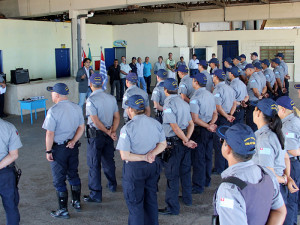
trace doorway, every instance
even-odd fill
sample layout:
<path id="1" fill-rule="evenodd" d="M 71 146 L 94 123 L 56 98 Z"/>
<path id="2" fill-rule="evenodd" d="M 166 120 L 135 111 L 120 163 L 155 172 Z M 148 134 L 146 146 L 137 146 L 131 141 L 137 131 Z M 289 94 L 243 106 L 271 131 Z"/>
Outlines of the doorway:
<path id="1" fill-rule="evenodd" d="M 222 60 L 222 62 L 221 64 L 224 71 L 224 65 L 223 61 L 228 57 L 232 58 L 231 59 L 239 55 L 238 41 L 219 41 L 217 42 L 218 46 L 218 49 L 222 52 L 222 56 L 220 58 L 220 56 L 218 53 L 219 59 L 220 60 Z"/>
<path id="2" fill-rule="evenodd" d="M 71 73 L 70 72 L 70 49 L 68 48 L 56 48 L 55 51 L 56 70 L 56 78 L 69 77 L 70 77 Z"/>

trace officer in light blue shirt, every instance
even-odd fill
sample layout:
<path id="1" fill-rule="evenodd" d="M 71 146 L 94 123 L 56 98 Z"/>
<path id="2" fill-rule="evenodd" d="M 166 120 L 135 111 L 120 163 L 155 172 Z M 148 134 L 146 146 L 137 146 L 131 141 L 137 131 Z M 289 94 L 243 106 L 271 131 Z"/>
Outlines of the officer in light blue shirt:
<path id="1" fill-rule="evenodd" d="M 192 192 L 194 194 L 201 194 L 204 190 L 205 187 L 209 187 L 211 181 L 212 161 L 213 139 L 213 133 L 217 127 L 216 123 L 218 116 L 216 109 L 215 99 L 212 93 L 206 90 L 205 86 L 207 82 L 207 79 L 205 74 L 199 72 L 191 76 L 193 79 L 193 86 L 196 91 L 193 95 L 190 101 L 190 109 L 193 121 L 195 124 L 195 128 L 193 133 L 192 138 L 197 143 L 197 147 L 192 150 L 192 164 L 193 168 L 192 183 L 193 187 Z"/>
<path id="2" fill-rule="evenodd" d="M 269 94 L 269 98 L 274 98 L 274 86 L 276 83 L 275 75 L 273 71 L 269 67 L 270 63 L 268 59 L 265 59 L 261 61 L 261 65 L 263 69 L 263 72 L 266 78 L 267 93 Z"/>
<path id="3" fill-rule="evenodd" d="M 181 79 L 179 86 L 179 94 L 181 95 L 182 99 L 188 103 L 189 103 L 190 99 L 192 96 L 195 90 L 194 90 L 192 82 L 192 78 L 188 75 L 188 69 L 187 67 L 182 65 L 183 66 L 181 66 L 175 70 L 178 74 Z M 194 72 L 193 74 L 195 74 Z"/>
<path id="4" fill-rule="evenodd" d="M 245 54 L 241 54 L 239 57 L 241 58 L 240 63 L 241 61 L 241 65 L 244 67 L 243 70 L 245 67 L 248 63 L 247 63 Z"/>
<path id="5" fill-rule="evenodd" d="M 208 62 L 210 69 L 211 67 L 210 74 L 213 75 L 215 71 L 219 68 L 219 60 L 217 58 L 213 58 L 208 61 Z"/>
<path id="6" fill-rule="evenodd" d="M 246 67 L 242 65 L 241 62 L 241 57 L 239 56 L 235 56 L 237 57 L 234 57 L 232 61 L 234 66 L 238 67 L 239 69 L 239 74 L 240 78 L 244 83 L 245 79 L 245 72 L 242 70 Z"/>
<path id="7" fill-rule="evenodd" d="M 207 69 L 208 65 L 206 61 L 207 60 L 200 60 L 198 66 L 198 68 L 199 72 L 205 74 L 207 79 L 206 88 L 209 92 L 212 92 L 213 90 L 213 83 L 212 76 L 208 73 Z"/>
<path id="8" fill-rule="evenodd" d="M 253 65 L 258 62 L 259 62 L 258 56 L 257 52 L 254 52 L 250 54 L 251 56 L 252 63 Z"/>
<path id="9" fill-rule="evenodd" d="M 198 65 L 199 61 L 197 58 L 197 55 L 195 54 L 193 54 L 192 58 L 189 62 L 188 66 L 190 70 L 190 75 L 192 75 L 196 73 L 197 73 L 198 69 Z"/>
<path id="10" fill-rule="evenodd" d="M 229 85 L 230 85 L 229 71 L 232 67 L 232 65 L 233 63 L 231 58 L 229 57 L 227 57 L 223 62 L 224 64 L 226 76 L 225 83 Z"/>
<path id="11" fill-rule="evenodd" d="M 277 92 L 275 89 L 275 97 L 276 99 L 286 94 L 286 91 L 284 79 L 285 75 L 284 74 L 284 70 L 281 66 L 280 68 L 280 59 L 278 58 L 276 58 L 271 60 L 272 61 L 271 65 L 273 69 L 273 71 L 275 75 L 276 80 L 278 89 L 277 88 Z"/>
<path id="12" fill-rule="evenodd" d="M 287 89 L 286 95 L 289 96 L 289 81 L 290 77 L 288 73 L 288 67 L 285 61 L 284 60 L 284 54 L 282 53 L 278 53 L 274 56 L 280 59 L 280 66 L 283 68 L 285 77 L 284 79 L 285 85 L 286 91 Z"/>
<path id="13" fill-rule="evenodd" d="M 254 64 L 254 68 L 256 73 L 259 78 L 260 88 L 261 95 L 266 97 L 265 95 L 267 91 L 266 80 L 266 78 L 263 72 L 262 71 L 262 67 L 260 62 L 258 62 Z"/>

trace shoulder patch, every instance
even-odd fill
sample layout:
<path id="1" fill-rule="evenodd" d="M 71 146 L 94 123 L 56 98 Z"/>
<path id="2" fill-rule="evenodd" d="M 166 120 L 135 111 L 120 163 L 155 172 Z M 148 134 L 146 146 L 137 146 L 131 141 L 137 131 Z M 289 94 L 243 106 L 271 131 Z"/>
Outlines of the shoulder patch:
<path id="1" fill-rule="evenodd" d="M 86 105 L 87 107 L 91 106 L 91 102 L 87 102 Z"/>
<path id="2" fill-rule="evenodd" d="M 197 100 L 193 99 L 195 100 L 190 101 L 190 104 L 197 104 Z"/>
<path id="3" fill-rule="evenodd" d="M 129 98 L 126 96 L 124 96 L 123 99 L 125 101 Z"/>
<path id="4" fill-rule="evenodd" d="M 220 95 L 221 94 L 217 93 L 213 96 L 218 97 L 220 97 Z"/>
<path id="5" fill-rule="evenodd" d="M 233 209 L 234 207 L 234 201 L 233 199 L 225 198 L 221 198 L 220 201 L 220 207 L 223 207 Z"/>
<path id="6" fill-rule="evenodd" d="M 120 138 L 125 139 L 127 135 L 126 133 L 121 133 L 120 136 Z"/>
<path id="7" fill-rule="evenodd" d="M 157 91 L 153 91 L 153 94 L 157 94 L 158 92 Z"/>
<path id="8" fill-rule="evenodd" d="M 257 81 L 254 79 L 250 81 L 252 82 L 250 83 L 255 83 Z"/>
<path id="9" fill-rule="evenodd" d="M 270 155 L 271 153 L 271 149 L 269 148 L 262 148 L 264 147 L 260 148 L 258 153 L 261 154 L 266 155 Z"/>
<path id="10" fill-rule="evenodd" d="M 185 84 L 181 84 L 181 85 L 179 86 L 183 88 L 187 86 Z"/>
<path id="11" fill-rule="evenodd" d="M 165 110 L 164 108 L 164 113 L 172 113 L 172 112 L 171 108 L 166 108 Z"/>

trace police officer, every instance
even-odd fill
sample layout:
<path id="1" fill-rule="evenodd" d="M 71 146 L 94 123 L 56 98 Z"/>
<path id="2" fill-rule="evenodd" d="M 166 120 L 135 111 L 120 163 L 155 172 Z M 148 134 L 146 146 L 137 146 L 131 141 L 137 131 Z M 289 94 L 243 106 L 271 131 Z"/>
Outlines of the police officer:
<path id="1" fill-rule="evenodd" d="M 278 115 L 282 121 L 282 130 L 285 137 L 285 149 L 288 153 L 290 159 L 291 167 L 290 175 L 293 180 L 298 187 L 300 186 L 300 118 L 294 115 L 294 110 L 295 104 L 293 100 L 287 96 L 283 96 L 278 98 L 276 102 L 279 108 Z M 284 225 L 293 225 L 297 224 L 298 203 L 298 199 L 299 193 L 293 193 L 289 192 L 287 198 L 287 205 L 286 203 L 287 210 L 287 214 L 286 219 Z"/>
<path id="2" fill-rule="evenodd" d="M 288 97 L 289 93 L 289 81 L 287 81 L 291 78 L 290 77 L 288 73 L 288 67 L 284 60 L 283 61 L 284 57 L 284 54 L 282 53 L 276 53 L 278 54 L 274 56 L 280 59 L 280 65 L 283 69 L 285 77 L 284 79 L 286 91 L 287 91 L 286 94 Z"/>
<path id="3" fill-rule="evenodd" d="M 244 70 L 245 66 L 249 63 L 247 63 L 245 54 L 241 54 L 239 57 L 241 58 L 240 62 L 241 60 L 241 66 L 242 64 Z"/>
<path id="4" fill-rule="evenodd" d="M 258 56 L 257 52 L 254 52 L 250 54 L 251 56 L 252 63 L 253 65 L 258 62 L 259 62 Z"/>
<path id="5" fill-rule="evenodd" d="M 160 165 L 157 159 L 156 161 L 154 157 L 166 149 L 166 141 L 164 131 L 161 124 L 152 118 L 145 115 L 145 102 L 142 96 L 138 95 L 131 95 L 125 103 L 128 107 L 126 111 L 131 120 L 121 129 L 119 140 L 116 148 L 120 151 L 121 157 L 124 161 L 122 179 L 122 183 L 124 195 L 129 211 L 128 225 L 158 225 L 158 217 L 157 188 L 157 184 L 160 172 Z"/>
<path id="6" fill-rule="evenodd" d="M 229 57 L 227 57 L 223 62 L 224 64 L 226 76 L 225 83 L 228 85 L 230 85 L 229 71 L 232 67 L 232 65 L 233 63 L 231 58 Z"/>
<path id="7" fill-rule="evenodd" d="M 267 93 L 266 78 L 263 72 L 262 71 L 262 67 L 260 62 L 258 62 L 254 64 L 254 67 L 255 71 L 257 74 L 258 75 L 261 89 L 261 95 L 265 97 L 269 97 L 266 95 L 265 94 Z"/>
<path id="8" fill-rule="evenodd" d="M 217 58 L 213 58 L 209 60 L 208 63 L 211 69 L 210 72 L 211 75 L 213 75 L 215 71 L 219 68 L 219 60 Z"/>
<path id="9" fill-rule="evenodd" d="M 269 68 L 270 63 L 268 59 L 265 59 L 261 61 L 261 65 L 263 70 L 263 72 L 266 78 L 267 94 L 268 92 L 269 98 L 274 98 L 275 91 L 274 93 L 274 85 L 277 85 L 274 72 Z"/>
<path id="10" fill-rule="evenodd" d="M 248 80 L 247 86 L 247 90 L 249 97 L 249 102 L 248 106 L 246 110 L 246 124 L 252 128 L 254 132 L 255 131 L 257 130 L 257 126 L 256 125 L 253 121 L 253 112 L 259 100 L 263 98 L 261 94 L 262 89 L 260 84 L 260 79 L 258 75 L 255 71 L 254 66 L 251 64 L 247 64 L 244 70 Z"/>
<path id="11" fill-rule="evenodd" d="M 100 74 L 94 73 L 90 78 L 92 93 L 87 100 L 86 109 L 86 114 L 88 119 L 87 126 L 87 135 L 88 139 L 87 154 L 87 163 L 89 167 L 89 176 L 88 185 L 90 190 L 90 194 L 84 197 L 84 201 L 89 202 L 102 202 L 101 165 L 102 163 L 103 170 L 108 182 L 107 186 L 111 192 L 116 192 L 117 183 L 115 174 L 114 147 L 114 142 L 116 139 L 116 131 L 120 121 L 120 117 L 117 103 L 115 98 L 111 95 L 106 93 L 102 88 L 103 82 L 103 78 Z"/>
<path id="12" fill-rule="evenodd" d="M 18 208 L 19 199 L 18 186 L 17 188 L 15 169 L 14 163 L 18 156 L 18 149 L 22 147 L 19 135 L 14 125 L 1 119 L 0 120 L 0 155 L 0 195 L 2 199 L 3 206 L 6 213 L 6 225 L 18 225 L 20 221 L 20 216 Z"/>
<path id="13" fill-rule="evenodd" d="M 230 85 L 233 89 L 235 92 L 235 98 L 237 102 L 237 106 L 234 115 L 235 119 L 233 123 L 244 123 L 244 118 L 245 112 L 246 102 L 248 102 L 249 98 L 246 85 L 239 79 L 239 68 L 235 66 L 229 70 L 229 77 L 231 81 Z"/>
<path id="14" fill-rule="evenodd" d="M 198 65 L 198 69 L 200 72 L 201 73 L 205 74 L 205 75 L 207 79 L 206 85 L 206 89 L 210 92 L 214 91 L 213 90 L 213 83 L 212 76 L 208 73 L 207 68 L 208 65 L 207 64 L 206 60 L 200 60 Z"/>
<path id="15" fill-rule="evenodd" d="M 177 94 L 178 88 L 176 80 L 171 78 L 167 78 L 164 83 L 164 90 L 167 97 L 164 103 L 163 126 L 168 144 L 169 149 L 171 153 L 169 159 L 165 161 L 164 165 L 165 169 L 165 173 L 167 180 L 167 184 L 165 200 L 167 207 L 163 209 L 159 209 L 159 213 L 166 215 L 179 215 L 180 207 L 178 199 L 179 189 L 179 177 L 181 181 L 182 191 L 182 200 L 187 206 L 192 204 L 191 168 L 191 153 L 189 148 L 194 148 L 198 145 L 190 139 L 194 129 L 194 124 L 191 117 L 189 105 Z"/>
<path id="16" fill-rule="evenodd" d="M 271 65 L 273 69 L 274 67 L 273 72 L 274 72 L 277 84 L 277 91 L 275 88 L 275 97 L 276 99 L 284 95 L 286 92 L 284 80 L 284 71 L 282 67 L 280 67 L 280 59 L 278 58 L 277 58 L 270 60 L 272 61 Z"/>
<path id="17" fill-rule="evenodd" d="M 178 74 L 181 79 L 180 83 L 179 84 L 179 89 L 178 93 L 181 95 L 182 99 L 188 103 L 189 103 L 190 99 L 192 96 L 195 90 L 194 91 L 192 79 L 188 74 L 188 69 L 186 66 L 182 65 L 175 70 Z M 195 72 L 194 72 L 190 74 L 195 74 Z M 197 70 L 196 71 L 197 73 Z"/>
<path id="18" fill-rule="evenodd" d="M 155 113 L 155 117 L 161 124 L 162 122 L 162 118 L 164 101 L 166 97 L 164 92 L 163 83 L 166 78 L 167 80 L 167 71 L 163 69 L 159 69 L 156 74 L 157 80 L 157 84 L 152 93 L 152 95 L 151 100 L 153 101 Z"/>
<path id="19" fill-rule="evenodd" d="M 192 97 L 190 103 L 190 109 L 193 121 L 195 124 L 195 128 L 193 133 L 192 138 L 197 143 L 197 147 L 192 150 L 192 163 L 193 167 L 192 184 L 192 194 L 200 194 L 204 191 L 204 187 L 210 186 L 211 179 L 212 163 L 213 135 L 217 127 L 216 123 L 218 116 L 216 109 L 215 99 L 212 93 L 206 90 L 205 86 L 207 82 L 206 74 L 198 73 L 192 76 L 193 80 L 193 86 L 196 91 Z"/>
<path id="20" fill-rule="evenodd" d="M 244 68 L 244 67 L 241 63 L 241 57 L 239 56 L 237 56 L 233 58 L 233 65 L 237 67 L 238 67 L 239 71 L 239 76 L 241 76 L 241 80 L 243 81 L 246 80 L 242 78 L 245 78 L 245 74 L 243 70 Z"/>
<path id="21" fill-rule="evenodd" d="M 148 95 L 148 94 L 139 88 L 137 86 L 137 81 L 138 79 L 136 74 L 134 73 L 129 73 L 126 77 L 126 85 L 127 89 L 124 94 L 122 105 L 123 110 L 124 108 L 123 118 L 124 116 L 124 121 L 125 123 L 128 122 L 129 118 L 127 112 L 126 114 L 126 109 L 127 107 L 125 103 L 131 95 L 140 95 L 144 98 L 145 102 L 145 114 L 149 117 L 151 112 L 150 109 Z"/>
<path id="22" fill-rule="evenodd" d="M 213 80 L 215 87 L 213 94 L 215 98 L 216 106 L 218 114 L 218 119 L 216 124 L 219 126 L 226 125 L 231 126 L 235 119 L 234 115 L 236 108 L 237 103 L 235 97 L 235 92 L 230 86 L 225 83 L 226 76 L 222 69 L 217 69 L 214 74 Z M 213 171 L 214 174 L 219 174 L 225 170 L 227 166 L 226 162 L 221 153 L 221 145 L 218 137 L 214 134 L 214 144 L 213 144 L 215 152 L 215 163 Z"/>
<path id="23" fill-rule="evenodd" d="M 282 126 L 282 123 L 278 115 L 278 106 L 276 102 L 271 99 L 267 98 L 259 101 L 253 113 L 253 119 L 255 124 L 257 125 L 258 129 L 255 133 L 256 139 L 256 152 L 253 157 L 254 163 L 268 168 L 273 171 L 280 185 L 280 191 L 286 204 L 287 201 L 288 187 L 292 193 L 298 189 L 293 180 L 290 176 L 290 162 L 289 157 L 284 148 L 284 138 L 283 134 L 281 130 Z"/>
<path id="24" fill-rule="evenodd" d="M 253 225 L 264 224 L 282 224 L 286 214 L 286 209 L 280 192 L 278 183 L 271 171 L 266 168 L 257 166 L 251 159 L 255 151 L 255 136 L 251 128 L 244 124 L 236 124 L 231 127 L 222 126 L 217 128 L 217 133 L 223 143 L 222 146 L 222 154 L 228 162 L 229 167 L 221 174 L 222 182 L 217 191 L 214 197 L 215 214 L 213 218 L 213 224 L 224 224 L 228 225 L 245 224 Z"/>
<path id="25" fill-rule="evenodd" d="M 55 104 L 48 111 L 42 127 L 46 130 L 46 159 L 51 162 L 51 167 L 53 178 L 53 183 L 56 190 L 59 203 L 59 210 L 50 212 L 52 217 L 61 218 L 70 218 L 67 208 L 68 198 L 68 193 L 65 181 L 67 178 L 71 186 L 72 196 L 72 205 L 77 211 L 81 210 L 80 202 L 81 186 L 81 182 L 78 173 L 78 168 L 79 142 L 78 142 L 84 131 L 84 120 L 81 107 L 74 103 L 68 100 L 69 89 L 65 83 L 58 83 L 51 87 L 47 87 L 47 90 L 51 92 L 52 100 Z"/>

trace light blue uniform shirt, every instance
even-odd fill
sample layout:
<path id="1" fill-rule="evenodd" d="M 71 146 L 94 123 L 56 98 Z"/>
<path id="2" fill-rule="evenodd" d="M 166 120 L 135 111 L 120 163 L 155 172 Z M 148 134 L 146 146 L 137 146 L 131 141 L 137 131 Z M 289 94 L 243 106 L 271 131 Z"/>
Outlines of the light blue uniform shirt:
<path id="1" fill-rule="evenodd" d="M 259 99 L 254 95 L 253 88 L 257 88 L 259 93 L 261 94 L 260 89 L 261 91 L 259 78 L 257 74 L 257 73 L 254 72 L 249 79 L 247 86 L 247 91 L 249 96 L 249 100 L 252 101 L 258 101 Z"/>
<path id="2" fill-rule="evenodd" d="M 88 118 L 88 124 L 98 130 L 98 129 L 93 122 L 90 116 L 93 115 L 97 115 L 100 121 L 106 128 L 112 126 L 114 113 L 119 111 L 118 106 L 116 100 L 112 95 L 108 94 L 101 89 L 94 91 L 87 100 L 86 107 L 86 115 Z"/>
<path id="3" fill-rule="evenodd" d="M 214 86 L 212 77 L 207 70 L 205 70 L 200 73 L 206 74 L 205 75 L 207 79 L 206 88 L 209 92 L 212 92 L 213 86 L 213 84 Z"/>
<path id="4" fill-rule="evenodd" d="M 193 87 L 193 80 L 189 75 L 185 75 L 181 80 L 180 84 L 179 85 L 179 92 L 177 93 L 182 94 L 186 95 L 189 98 L 191 98 L 195 90 Z"/>
<path id="5" fill-rule="evenodd" d="M 282 67 L 278 66 L 274 68 L 273 71 L 275 75 L 275 78 L 279 78 L 281 81 L 283 87 L 284 81 L 284 75 L 285 77 L 284 73 L 284 69 Z"/>
<path id="6" fill-rule="evenodd" d="M 275 79 L 275 75 L 273 71 L 274 70 L 272 70 L 269 68 L 268 68 L 262 72 L 264 73 L 264 74 L 266 78 L 266 81 L 270 83 L 270 84 L 273 89 L 276 80 Z"/>
<path id="7" fill-rule="evenodd" d="M 8 155 L 10 151 L 16 150 L 22 147 L 22 144 L 20 139 L 19 134 L 17 130 L 14 125 L 1 119 L 0 120 L 0 128 L 1 126 L 0 133 L 0 162 Z"/>
<path id="8" fill-rule="evenodd" d="M 233 79 L 231 82 L 230 87 L 232 87 L 235 92 L 235 97 L 236 101 L 240 102 L 243 101 L 248 94 L 247 92 L 247 88 L 245 84 L 237 77 L 238 78 Z"/>
<path id="9" fill-rule="evenodd" d="M 229 76 L 229 70 L 233 67 L 231 65 L 227 68 L 226 69 L 226 74 L 225 83 L 228 85 L 230 85 L 230 81 L 231 83 Z"/>
<path id="10" fill-rule="evenodd" d="M 248 64 L 246 60 L 243 62 L 241 62 L 241 65 L 243 66 L 243 70 L 245 68 L 247 64 Z"/>
<path id="11" fill-rule="evenodd" d="M 259 72 L 256 72 L 259 78 L 260 88 L 260 92 L 261 94 L 263 90 L 266 85 L 266 78 L 263 72 L 261 71 L 257 71 Z"/>
<path id="12" fill-rule="evenodd" d="M 42 127 L 43 129 L 48 130 L 54 132 L 54 142 L 61 144 L 67 140 L 73 138 L 79 126 L 84 124 L 84 119 L 81 107 L 74 103 L 68 100 L 63 100 L 51 107 L 48 111 Z"/>
<path id="13" fill-rule="evenodd" d="M 207 90 L 205 89 L 207 88 L 200 88 L 194 92 L 194 94 L 190 100 L 190 112 L 193 113 L 198 114 L 199 118 L 200 119 L 206 123 L 210 122 L 212 120 L 213 114 L 213 113 L 216 109 L 215 99 L 212 93 Z"/>
<path id="14" fill-rule="evenodd" d="M 198 69 L 198 65 L 199 61 L 198 59 L 194 60 L 192 58 L 189 62 L 189 66 L 188 64 L 189 68 L 190 69 Z"/>
<path id="15" fill-rule="evenodd" d="M 190 109 L 189 104 L 184 101 L 179 95 L 169 95 L 165 100 L 163 110 L 164 108 L 163 115 L 163 126 L 165 133 L 166 137 L 171 137 L 176 136 L 170 125 L 172 123 L 176 124 L 183 130 L 187 128 L 189 124 L 189 121 L 193 120 L 192 119 L 190 113 Z"/>
<path id="16" fill-rule="evenodd" d="M 164 105 L 164 101 L 166 98 L 166 96 L 164 92 L 164 87 L 160 86 L 165 82 L 163 81 L 162 81 L 158 83 L 157 84 L 152 93 L 152 95 L 151 100 L 156 102 L 160 104 L 162 106 Z"/>
<path id="17" fill-rule="evenodd" d="M 232 107 L 235 100 L 235 91 L 228 85 L 223 81 L 216 85 L 215 90 L 214 88 L 213 94 L 215 98 L 216 105 L 220 105 L 226 113 L 230 113 Z"/>
<path id="18" fill-rule="evenodd" d="M 120 132 L 120 136 L 117 144 L 116 149 L 123 151 L 127 151 L 134 154 L 138 154 L 142 155 L 146 154 L 154 149 L 158 143 L 164 142 L 166 140 L 163 128 L 159 122 L 152 118 L 145 115 L 135 115 L 132 120 L 125 124 L 122 128 Z"/>
<path id="19" fill-rule="evenodd" d="M 285 150 L 287 151 L 292 150 L 296 150 L 300 148 L 300 118 L 299 118 L 292 113 L 283 119 L 282 120 L 282 131 L 285 138 Z M 290 157 L 294 157 L 293 156 L 289 154 Z"/>
<path id="20" fill-rule="evenodd" d="M 144 64 L 144 76 L 147 77 L 151 76 L 151 72 L 152 66 L 150 62 L 146 63 L 147 62 L 142 63 Z"/>
<path id="21" fill-rule="evenodd" d="M 284 60 L 281 60 L 280 65 L 283 69 L 284 73 L 284 75 L 288 75 L 288 67 L 286 63 L 285 64 Z"/>
<path id="22" fill-rule="evenodd" d="M 257 164 L 262 166 L 267 167 L 273 168 L 275 172 L 278 176 L 282 176 L 286 167 L 285 165 L 285 161 L 284 159 L 286 151 L 282 149 L 279 141 L 275 133 L 270 130 L 267 124 L 259 129 L 255 132 L 256 140 L 256 152 L 253 157 L 252 160 Z"/>

